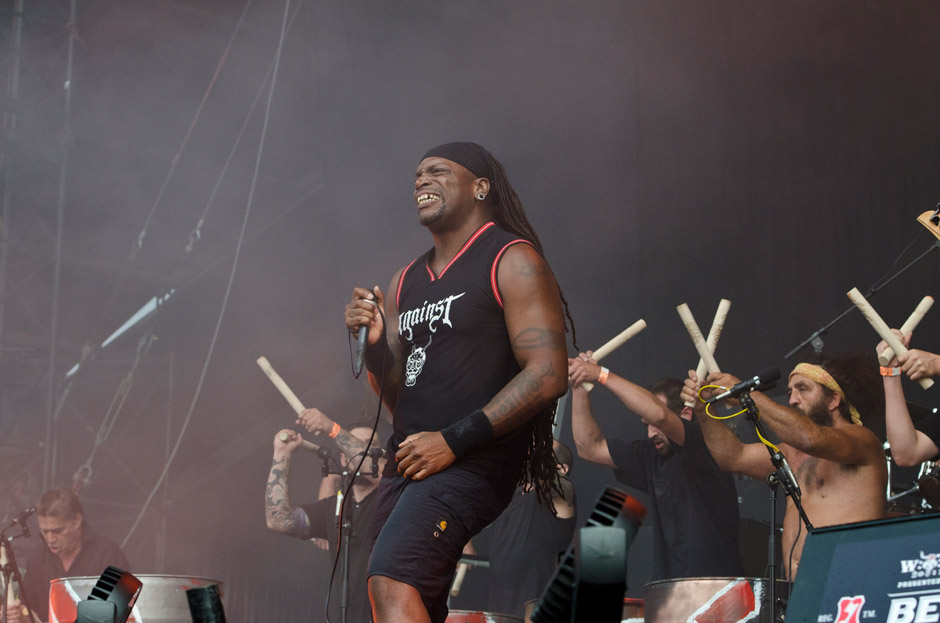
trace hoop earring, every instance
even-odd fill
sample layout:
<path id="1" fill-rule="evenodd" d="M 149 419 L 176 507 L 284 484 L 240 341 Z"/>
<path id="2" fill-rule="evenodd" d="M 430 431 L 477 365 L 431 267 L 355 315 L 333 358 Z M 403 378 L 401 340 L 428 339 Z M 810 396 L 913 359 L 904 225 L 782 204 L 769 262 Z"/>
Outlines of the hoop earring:
<path id="1" fill-rule="evenodd" d="M 480 193 L 477 195 L 477 199 L 481 201 L 482 201 L 485 199 L 486 195 L 482 193 Z"/>

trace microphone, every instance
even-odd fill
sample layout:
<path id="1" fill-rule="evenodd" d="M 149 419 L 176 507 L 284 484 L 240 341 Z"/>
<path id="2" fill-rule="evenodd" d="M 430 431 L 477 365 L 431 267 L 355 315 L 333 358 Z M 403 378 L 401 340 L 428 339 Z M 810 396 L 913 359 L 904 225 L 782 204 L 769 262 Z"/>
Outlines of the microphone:
<path id="1" fill-rule="evenodd" d="M 793 492 L 797 497 L 801 497 L 801 492 L 800 488 L 788 462 L 782 452 L 777 451 L 773 458 L 773 462 L 782 470 L 784 476 L 788 482 L 786 488 Z"/>
<path id="2" fill-rule="evenodd" d="M 354 366 L 354 376 L 357 377 L 361 374 L 363 367 L 364 355 L 367 343 L 368 326 L 363 324 L 359 326 L 357 338 L 357 348 Z M 360 300 L 370 303 L 376 306 L 376 303 L 370 299 L 360 298 Z"/>
<path id="3" fill-rule="evenodd" d="M 383 448 L 372 448 L 367 453 L 369 457 L 376 461 L 383 458 L 387 457 L 387 451 Z"/>
<path id="4" fill-rule="evenodd" d="M 13 523 L 18 523 L 21 525 L 25 525 L 26 520 L 33 514 L 37 511 L 36 507 L 29 507 L 16 516 L 13 520 Z"/>
<path id="5" fill-rule="evenodd" d="M 35 513 L 37 509 L 33 506 L 26 509 L 14 517 L 10 525 L 18 524 L 22 527 L 23 535 L 27 538 L 31 536 L 27 522 L 27 520 L 31 515 Z"/>
<path id="6" fill-rule="evenodd" d="M 781 376 L 779 369 L 775 367 L 771 367 L 762 371 L 753 377 L 740 382 L 727 391 L 707 399 L 706 403 L 710 404 L 728 398 L 736 398 L 742 394 L 755 390 L 761 390 L 770 389 L 776 386 L 776 382 Z"/>
<path id="7" fill-rule="evenodd" d="M 354 368 L 354 375 L 358 377 L 361 373 L 363 368 L 364 352 L 365 352 L 368 329 L 367 325 L 360 325 L 358 330 L 357 347 Z"/>

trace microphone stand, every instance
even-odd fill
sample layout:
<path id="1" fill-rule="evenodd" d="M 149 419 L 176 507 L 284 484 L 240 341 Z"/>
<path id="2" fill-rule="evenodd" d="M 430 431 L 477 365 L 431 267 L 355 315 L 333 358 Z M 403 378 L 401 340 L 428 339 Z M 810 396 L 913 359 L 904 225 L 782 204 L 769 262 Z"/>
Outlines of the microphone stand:
<path id="1" fill-rule="evenodd" d="M 771 622 L 778 621 L 776 616 L 777 610 L 776 596 L 777 574 L 776 547 L 777 536 L 776 523 L 776 506 L 777 490 L 779 483 L 776 472 L 769 474 L 766 480 L 769 488 L 770 496 L 770 530 L 768 542 L 769 594 L 771 613 Z"/>
<path id="2" fill-rule="evenodd" d="M 343 570 L 340 607 L 342 623 L 347 623 L 347 619 L 349 603 L 349 569 L 351 540 L 357 536 L 353 534 L 353 511 L 355 507 L 355 501 L 351 504 L 344 498 L 342 504 L 342 513 L 337 528 L 341 535 L 338 545 L 343 563 Z M 335 471 L 331 470 L 329 462 L 331 458 L 329 450 L 324 448 L 319 448 L 318 453 L 323 460 L 322 475 L 326 477 L 332 475 L 341 475 L 341 490 L 356 498 L 354 493 L 349 486 L 354 477 L 354 473 L 349 470 L 350 461 L 345 468 L 340 467 Z M 377 464 L 373 461 L 373 472 L 377 468 Z"/>
<path id="3" fill-rule="evenodd" d="M 778 484 L 782 484 L 785 492 L 793 501 L 809 533 L 814 530 L 803 508 L 801 501 L 801 492 L 797 483 L 785 461 L 785 457 L 779 450 L 775 451 L 767 446 L 775 471 L 769 475 L 767 480 L 771 490 L 771 504 L 772 514 L 770 524 L 771 533 L 769 538 L 770 558 L 769 564 L 771 564 L 769 593 L 771 606 L 772 620 L 777 609 L 776 582 L 776 488 Z M 737 397 L 746 410 L 745 418 L 754 423 L 755 428 L 761 437 L 766 439 L 766 435 L 759 420 L 759 410 L 753 400 L 749 391 L 744 391 Z"/>
<path id="4" fill-rule="evenodd" d="M 21 524 L 22 530 L 20 534 L 10 537 L 6 536 L 6 531 L 16 523 L 16 521 L 0 532 L 0 546 L 6 562 L 0 569 L 2 576 L 3 587 L 2 602 L 0 602 L 0 623 L 7 623 L 7 610 L 8 598 L 12 582 L 16 582 L 21 588 L 20 597 L 27 610 L 27 620 L 32 622 L 36 619 L 26 594 L 22 590 L 22 579 L 11 543 L 12 539 L 30 536 L 28 529 L 25 525 Z"/>
<path id="5" fill-rule="evenodd" d="M 822 353 L 823 345 L 822 335 L 857 307 L 853 304 L 831 321 L 816 331 L 808 338 L 795 347 L 784 356 L 784 359 L 789 359 L 808 344 L 812 344 L 815 354 Z M 929 254 L 940 247 L 940 240 L 936 240 L 928 249 L 922 253 L 907 265 L 881 283 L 871 287 L 865 295 L 866 298 L 870 298 L 910 268 L 919 262 Z"/>
<path id="6" fill-rule="evenodd" d="M 341 523 L 341 533 L 342 537 L 341 550 L 343 561 L 343 570 L 341 604 L 341 617 L 342 623 L 346 623 L 349 603 L 349 573 L 350 549 L 352 536 L 352 520 L 355 501 L 351 504 L 344 498 L 342 506 Z M 342 485 L 344 490 L 355 499 L 355 494 L 349 486 L 353 477 L 348 468 L 342 471 Z"/>

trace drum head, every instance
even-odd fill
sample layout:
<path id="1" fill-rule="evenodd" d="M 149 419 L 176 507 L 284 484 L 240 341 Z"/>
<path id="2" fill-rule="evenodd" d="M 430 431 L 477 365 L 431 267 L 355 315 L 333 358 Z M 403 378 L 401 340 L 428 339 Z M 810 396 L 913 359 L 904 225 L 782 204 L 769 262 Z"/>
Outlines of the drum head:
<path id="1" fill-rule="evenodd" d="M 673 623 L 696 620 L 769 622 L 771 618 L 765 602 L 767 597 L 766 580 L 762 578 L 691 578 L 653 582 L 644 586 L 645 623 Z"/>

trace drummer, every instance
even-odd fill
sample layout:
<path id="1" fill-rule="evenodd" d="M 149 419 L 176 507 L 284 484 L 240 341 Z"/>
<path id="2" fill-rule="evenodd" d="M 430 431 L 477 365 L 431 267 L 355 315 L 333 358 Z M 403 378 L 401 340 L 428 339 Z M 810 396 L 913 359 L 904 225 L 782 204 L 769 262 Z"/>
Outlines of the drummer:
<path id="1" fill-rule="evenodd" d="M 77 497 L 72 491 L 64 489 L 51 489 L 43 494 L 37 505 L 37 522 L 45 544 L 38 553 L 29 558 L 19 600 L 7 608 L 7 623 L 25 623 L 29 620 L 26 615 L 24 605 L 28 604 L 33 613 L 42 621 L 49 621 L 49 598 L 50 582 L 56 578 L 86 576 L 98 577 L 109 566 L 115 566 L 126 571 L 130 567 L 127 559 L 118 545 L 109 539 L 94 532 L 85 520 L 83 508 Z"/>
<path id="2" fill-rule="evenodd" d="M 849 356 L 829 359 L 819 364 L 799 363 L 790 374 L 788 382 L 788 407 L 755 390 L 751 395 L 760 412 L 760 418 L 780 439 L 779 449 L 788 460 L 802 493 L 802 506 L 810 522 L 816 527 L 879 519 L 885 516 L 886 463 L 881 440 L 862 423 L 861 411 L 872 417 L 880 408 L 873 394 L 878 391 L 877 374 L 868 357 Z M 742 443 L 726 425 L 705 415 L 698 394 L 700 381 L 691 370 L 682 395 L 684 400 L 694 400 L 709 449 L 722 468 L 763 480 L 776 470 L 763 443 Z M 784 573 L 791 580 L 795 577 L 807 532 L 793 498 L 788 498 L 782 537 Z M 731 388 L 740 382 L 735 376 L 715 372 L 706 379 L 708 385 Z M 704 400 L 719 390 L 707 389 L 701 393 Z"/>
<path id="3" fill-rule="evenodd" d="M 694 418 L 692 409 L 684 406 L 679 396 L 684 384 L 679 379 L 662 379 L 644 388 L 598 365 L 589 351 L 569 360 L 569 373 L 572 383 L 572 427 L 579 457 L 614 468 L 618 480 L 648 494 L 653 538 L 653 560 L 652 580 L 710 576 L 742 576 L 743 572 L 738 546 L 739 522 L 737 495 L 732 475 L 720 469 L 706 447 L 701 428 Z M 592 414 L 588 391 L 581 387 L 582 382 L 601 383 L 648 426 L 648 438 L 634 440 L 605 438 Z"/>
<path id="4" fill-rule="evenodd" d="M 903 466 L 914 466 L 926 461 L 937 461 L 940 457 L 940 417 L 934 416 L 915 425 L 911 418 L 901 384 L 901 373 L 907 374 L 912 380 L 934 376 L 940 376 L 940 355 L 913 349 L 899 356 L 895 356 L 888 366 L 881 368 L 884 383 L 885 399 L 886 433 L 891 447 L 892 457 L 897 464 Z M 906 346 L 910 343 L 911 335 L 902 336 L 898 330 L 894 331 Z M 883 340 L 877 347 L 877 351 L 880 355 L 888 346 Z"/>

